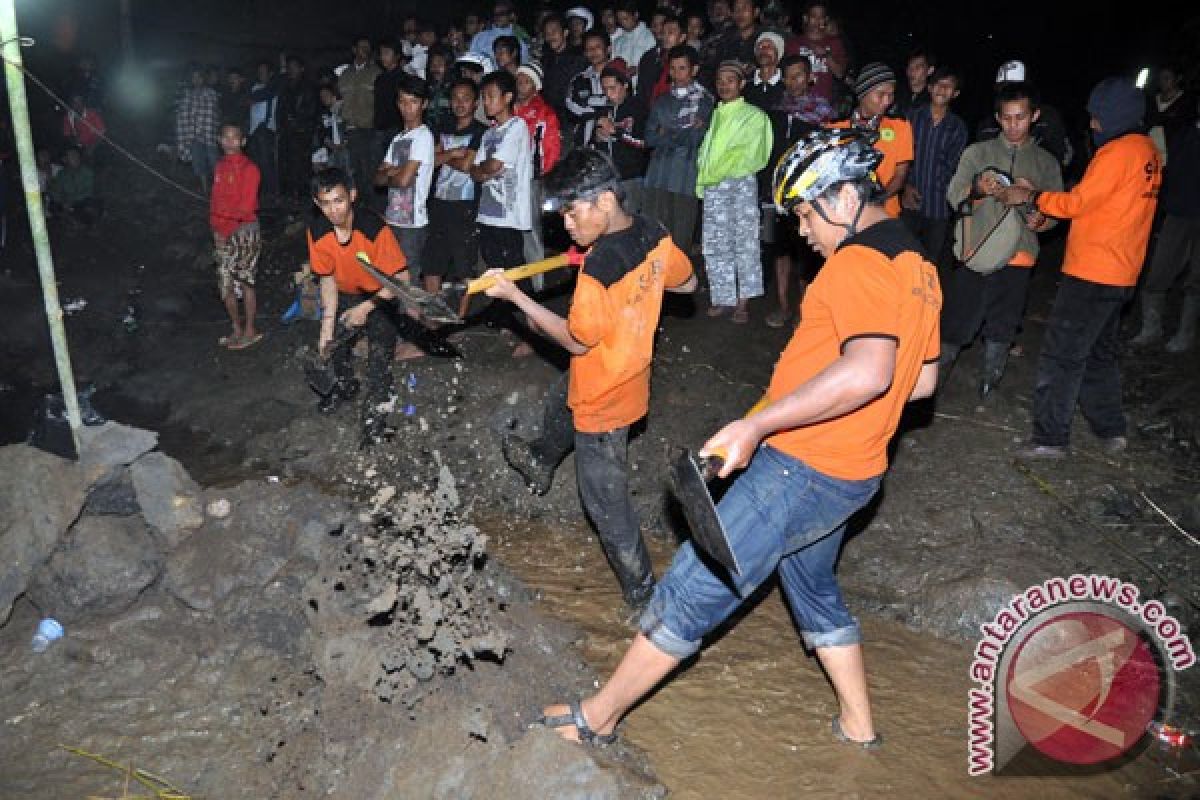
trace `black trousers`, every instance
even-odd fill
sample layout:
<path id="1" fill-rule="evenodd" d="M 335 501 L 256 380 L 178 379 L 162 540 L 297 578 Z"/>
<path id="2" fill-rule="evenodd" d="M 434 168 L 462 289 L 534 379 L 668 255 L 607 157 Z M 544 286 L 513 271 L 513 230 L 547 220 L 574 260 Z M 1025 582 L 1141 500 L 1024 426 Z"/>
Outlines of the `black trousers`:
<path id="1" fill-rule="evenodd" d="M 901 213 L 901 220 L 906 226 L 921 243 L 929 260 L 941 269 L 947 263 L 946 254 L 946 247 L 951 218 L 940 219 L 926 216 L 919 212 L 905 209 Z"/>
<path id="2" fill-rule="evenodd" d="M 1038 365 L 1033 400 L 1033 443 L 1040 445 L 1064 446 L 1068 443 L 1072 418 L 1077 404 L 1095 434 L 1102 439 L 1126 434 L 1126 419 L 1121 407 L 1121 383 L 1118 358 L 1120 346 L 1118 332 L 1121 309 L 1133 294 L 1133 287 L 1110 286 L 1063 275 L 1046 328 Z"/>
<path id="3" fill-rule="evenodd" d="M 261 177 L 260 186 L 260 194 L 266 196 L 273 197 L 278 195 L 280 190 L 276 156 L 276 132 L 261 124 L 249 138 L 247 144 L 247 154 L 259 169 Z"/>
<path id="4" fill-rule="evenodd" d="M 629 426 L 602 433 L 585 433 L 575 429 L 572 414 L 567 404 L 568 372 L 564 374 L 549 390 L 544 402 L 542 435 L 531 444 L 531 449 L 544 462 L 556 465 L 574 448 L 576 455 L 577 482 L 584 508 L 596 529 L 604 552 L 619 582 L 625 601 L 634 606 L 647 599 L 654 584 L 651 560 L 640 530 L 640 526 L 630 493 L 627 457 Z"/>
<path id="5" fill-rule="evenodd" d="M 353 346 L 363 334 L 368 338 L 368 352 L 366 374 L 366 390 L 363 401 L 364 418 L 369 417 L 375 406 L 387 401 L 393 390 L 393 381 L 391 368 L 398 336 L 396 313 L 392 303 L 382 303 L 368 315 L 360 334 L 342 343 L 333 352 L 331 358 L 338 381 L 347 381 L 353 377 Z M 368 295 L 351 295 L 339 293 L 337 312 L 338 316 L 365 300 Z"/>
<path id="6" fill-rule="evenodd" d="M 960 264 L 953 269 L 946 286 L 941 319 L 941 341 L 961 348 L 970 344 L 981 330 L 984 340 L 1009 343 L 1014 339 L 1023 316 L 1032 269 L 1006 266 L 989 275 L 982 275 Z"/>

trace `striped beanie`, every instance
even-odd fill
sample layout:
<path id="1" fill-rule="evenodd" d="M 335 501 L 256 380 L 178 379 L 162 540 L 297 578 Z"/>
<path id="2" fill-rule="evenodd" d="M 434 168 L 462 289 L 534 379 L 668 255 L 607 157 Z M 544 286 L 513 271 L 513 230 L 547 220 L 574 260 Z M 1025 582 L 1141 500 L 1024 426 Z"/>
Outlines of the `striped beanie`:
<path id="1" fill-rule="evenodd" d="M 873 89 L 883 84 L 896 82 L 896 78 L 892 69 L 882 62 L 872 62 L 864 66 L 860 71 L 854 86 L 855 98 L 860 99 Z"/>

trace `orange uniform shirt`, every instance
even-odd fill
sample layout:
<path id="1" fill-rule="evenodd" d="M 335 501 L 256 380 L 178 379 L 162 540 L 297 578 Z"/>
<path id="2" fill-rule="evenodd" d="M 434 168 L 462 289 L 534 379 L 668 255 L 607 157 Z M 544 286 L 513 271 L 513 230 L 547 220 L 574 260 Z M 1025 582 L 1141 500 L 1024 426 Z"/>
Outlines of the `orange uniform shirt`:
<path id="1" fill-rule="evenodd" d="M 566 323 L 573 338 L 591 349 L 586 354 L 571 357 L 567 404 L 572 410 L 576 430 L 586 433 L 602 433 L 626 427 L 647 414 L 649 401 L 649 387 L 654 339 L 659 320 L 664 289 L 684 284 L 693 273 L 690 261 L 674 243 L 660 223 L 638 215 L 630 229 L 601 237 L 585 256 Z"/>
<path id="2" fill-rule="evenodd" d="M 880 136 L 874 146 L 885 156 L 875 171 L 881 186 L 886 187 L 895 175 L 898 165 L 914 160 L 914 143 L 912 129 L 908 121 L 901 118 L 885 117 L 881 120 L 878 132 Z M 886 200 L 885 208 L 891 217 L 898 218 L 901 212 L 901 205 L 899 193 Z M 851 126 L 851 120 L 842 120 L 829 124 L 833 128 L 847 128 Z"/>
<path id="3" fill-rule="evenodd" d="M 1136 286 L 1145 255 L 1162 178 L 1161 159 L 1151 139 L 1143 134 L 1128 134 L 1105 144 L 1097 151 L 1079 184 L 1068 192 L 1043 192 L 1038 199 L 1038 208 L 1047 215 L 1071 220 L 1062 272 L 1083 280 L 1114 286 Z"/>
<path id="4" fill-rule="evenodd" d="M 309 259 L 313 272 L 320 276 L 333 276 L 339 292 L 354 295 L 375 293 L 382 286 L 360 266 L 357 260 L 357 252 L 365 252 L 376 267 L 385 274 L 394 275 L 406 268 L 406 260 L 392 232 L 380 215 L 359 208 L 354 214 L 351 236 L 347 242 L 340 242 L 332 225 L 323 215 L 309 225 L 307 232 Z"/>
<path id="5" fill-rule="evenodd" d="M 875 224 L 845 241 L 829 259 L 806 291 L 801 308 L 801 322 L 776 365 L 767 393 L 772 403 L 789 394 L 833 363 L 850 340 L 867 337 L 889 338 L 898 343 L 893 381 L 886 393 L 851 413 L 830 420 L 775 433 L 766 442 L 824 474 L 846 480 L 864 480 L 881 474 L 887 469 L 887 447 L 924 365 L 938 359 L 940 344 L 939 320 L 942 297 L 935 266 L 926 261 L 917 242 L 898 220 L 889 220 Z"/>

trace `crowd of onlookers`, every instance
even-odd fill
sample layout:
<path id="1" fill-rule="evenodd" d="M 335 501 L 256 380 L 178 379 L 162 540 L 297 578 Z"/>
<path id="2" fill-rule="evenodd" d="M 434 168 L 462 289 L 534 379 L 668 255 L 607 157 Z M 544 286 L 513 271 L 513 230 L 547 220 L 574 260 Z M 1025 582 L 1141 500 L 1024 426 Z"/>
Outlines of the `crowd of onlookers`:
<path id="1" fill-rule="evenodd" d="M 1022 61 L 998 65 L 994 113 L 970 126 L 953 111 L 963 74 L 922 47 L 911 50 L 901 70 L 864 58 L 855 59 L 827 0 L 808 0 L 794 18 L 775 0 L 710 0 L 703 12 L 664 0 L 647 17 L 636 0 L 539 12 L 536 19 L 518 21 L 511 0 L 496 0 L 489 16 L 471 12 L 443 27 L 410 17 L 393 36 L 363 37 L 351 43 L 346 63 L 324 68 L 291 53 L 250 67 L 191 66 L 174 99 L 174 153 L 190 166 L 207 193 L 218 158 L 220 125 L 233 121 L 245 134 L 245 152 L 261 173 L 260 195 L 266 205 L 296 208 L 308 202 L 314 170 L 336 165 L 353 177 L 360 203 L 383 213 L 399 239 L 413 275 L 433 288 L 490 267 L 505 267 L 544 257 L 541 179 L 570 148 L 589 147 L 607 153 L 619 171 L 631 208 L 661 221 L 684 250 L 703 258 L 713 315 L 746 322 L 749 301 L 773 284 L 775 296 L 764 321 L 779 328 L 795 317 L 791 281 L 810 258 L 791 221 L 775 214 L 770 191 L 772 165 L 787 146 L 818 126 L 847 125 L 875 130 L 884 159 L 879 171 L 892 214 L 902 217 L 941 266 L 968 261 L 987 214 L 973 219 L 961 193 L 950 192 L 970 142 L 999 141 L 1015 148 L 1027 140 L 1049 153 L 1060 172 L 1081 159 L 1059 111 L 1042 101 Z M 1186 266 L 1197 257 L 1196 212 L 1187 187 L 1200 184 L 1188 145 L 1173 140 L 1194 138 L 1195 99 L 1183 90 L 1181 69 L 1168 65 L 1148 94 L 1150 130 L 1164 156 L 1173 144 L 1184 154 L 1169 169 L 1167 212 L 1184 220 L 1165 227 L 1172 261 Z M 104 127 L 102 87 L 93 60 L 84 59 L 70 82 L 61 133 L 75 155 L 57 159 L 55 205 L 86 221 L 98 214 L 89 164 Z M 482 91 L 489 76 L 522 126 L 500 121 Z M 1156 339 L 1164 291 L 1158 278 L 1145 310 L 1150 325 L 1138 342 Z M 1005 127 L 1001 96 L 1025 101 L 1028 126 Z M 1034 254 L 1027 240 L 1004 266 L 1028 267 Z M 477 166 L 497 155 L 510 170 L 485 176 Z M 407 162 L 420 165 L 399 184 L 389 175 Z M 986 164 L 1016 180 L 1011 163 Z M 404 113 L 405 100 L 422 108 L 418 119 Z M 1200 279 L 1193 265 L 1188 285 L 1193 292 Z M 1175 280 L 1177 271 L 1164 266 L 1156 272 Z M 1019 285 L 1010 303 L 1025 302 Z"/>

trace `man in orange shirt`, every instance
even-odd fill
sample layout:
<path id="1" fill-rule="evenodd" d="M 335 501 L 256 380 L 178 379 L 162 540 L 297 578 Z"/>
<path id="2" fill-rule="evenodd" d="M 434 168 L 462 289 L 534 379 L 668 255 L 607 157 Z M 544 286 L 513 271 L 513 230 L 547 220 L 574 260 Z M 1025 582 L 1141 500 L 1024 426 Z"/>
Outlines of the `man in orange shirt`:
<path id="1" fill-rule="evenodd" d="M 531 490 L 542 495 L 550 489 L 555 468 L 574 446 L 578 486 L 585 507 L 622 589 L 625 602 L 634 611 L 644 606 L 654 590 L 654 574 L 628 488 L 627 447 L 629 427 L 647 414 L 653 347 L 664 291 L 691 293 L 698 284 L 690 263 L 659 222 L 624 211 L 620 174 L 606 156 L 590 148 L 571 151 L 545 179 L 546 195 L 561 208 L 566 230 L 578 246 L 588 247 L 566 320 L 533 300 L 510 281 L 500 277 L 487 294 L 510 301 L 526 314 L 529 325 L 571 353 L 569 372 L 547 394 L 541 437 L 529 442 L 508 435 L 503 442 L 505 459 L 524 477 Z"/>
<path id="2" fill-rule="evenodd" d="M 364 329 L 368 342 L 367 387 L 362 416 L 365 443 L 375 442 L 383 435 L 387 412 L 380 407 L 388 401 L 393 389 L 391 366 L 397 339 L 397 313 L 391 301 L 395 296 L 359 266 L 356 255 L 362 251 L 381 272 L 394 276 L 406 269 L 406 260 L 385 220 L 375 212 L 353 208 L 357 195 L 347 174 L 339 168 L 326 168 L 313 177 L 313 199 L 322 214 L 311 222 L 307 231 L 308 254 L 313 273 L 319 276 L 322 313 L 318 344 L 319 352 L 330 357 L 338 379 L 332 393 L 318 402 L 317 411 L 330 415 L 344 402 L 358 395 L 359 383 L 353 376 L 353 346 L 357 337 L 342 337 L 334 347 L 336 323 L 352 329 Z M 398 279 L 408 281 L 406 270 Z"/>
<path id="3" fill-rule="evenodd" d="M 1121 309 L 1133 294 L 1144 260 L 1162 177 L 1161 159 L 1151 139 L 1140 132 L 1145 108 L 1145 98 L 1130 80 L 1115 77 L 1102 80 L 1091 92 L 1087 105 L 1093 139 L 1098 148 L 1080 183 L 1068 192 L 1041 191 L 1017 185 L 1002 190 L 997 196 L 1008 205 L 1030 204 L 1048 216 L 1072 220 L 1062 269 L 1063 275 L 1046 328 L 1033 395 L 1033 438 L 1020 454 L 1028 458 L 1063 458 L 1066 454 L 1072 419 L 1077 403 L 1107 453 L 1116 454 L 1126 449 L 1126 419 L 1121 406 L 1118 332 Z"/>
<path id="4" fill-rule="evenodd" d="M 831 123 L 832 128 L 854 127 L 878 132 L 875 146 L 884 156 L 876 170 L 878 181 L 883 187 L 886 199 L 885 208 L 889 216 L 896 218 L 901 214 L 900 193 L 905 185 L 914 157 L 914 147 L 912 130 L 908 120 L 885 115 L 895 99 L 896 76 L 888 66 L 879 61 L 865 65 L 860 71 L 854 89 L 858 104 L 848 119 Z"/>
<path id="5" fill-rule="evenodd" d="M 619 720 L 682 662 L 697 652 L 704 636 L 729 617 L 776 570 L 807 647 L 814 648 L 833 685 L 841 712 L 831 720 L 835 739 L 871 749 L 881 744 L 872 720 L 858 623 L 845 607 L 833 571 L 848 519 L 874 496 L 887 466 L 887 446 L 907 402 L 931 395 L 936 384 L 941 294 L 935 269 L 905 226 L 885 213 L 874 170 L 881 158 L 867 131 L 814 131 L 786 152 L 776 167 L 774 199 L 779 212 L 796 214 L 800 233 L 828 260 L 805 294 L 798 328 L 777 363 L 762 411 L 727 425 L 707 442 L 702 453 L 724 452 L 723 476 L 746 467 L 721 500 L 717 511 L 742 570 L 738 575 L 716 575 L 688 541 L 680 548 L 639 623 L 640 631 L 611 678 L 591 698 L 545 709 L 542 723 L 568 738 L 590 743 L 612 742 Z"/>

